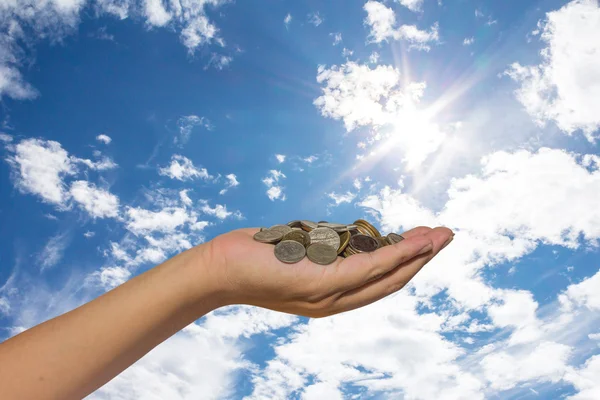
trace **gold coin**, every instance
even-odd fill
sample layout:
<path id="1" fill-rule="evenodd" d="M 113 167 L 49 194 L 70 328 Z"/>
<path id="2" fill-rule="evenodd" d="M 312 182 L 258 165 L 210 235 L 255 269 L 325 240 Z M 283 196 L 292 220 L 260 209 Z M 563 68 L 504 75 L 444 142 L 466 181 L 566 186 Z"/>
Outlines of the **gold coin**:
<path id="1" fill-rule="evenodd" d="M 356 225 L 361 225 L 367 229 L 369 231 L 371 231 L 373 237 L 382 237 L 382 236 L 378 230 L 371 224 L 368 221 L 361 219 L 358 220 L 353 223 Z"/>
<path id="2" fill-rule="evenodd" d="M 340 247 L 340 236 L 336 232 L 331 229 L 323 227 L 319 227 L 310 231 L 309 234 L 312 243 L 323 243 L 331 247 L 336 250 Z"/>
<path id="3" fill-rule="evenodd" d="M 305 247 L 308 247 L 311 242 L 310 234 L 302 230 L 292 230 L 291 232 L 287 234 L 283 237 L 282 241 L 286 241 L 290 240 L 295 241 L 301 244 Z"/>
<path id="4" fill-rule="evenodd" d="M 276 258 L 282 262 L 290 264 L 292 263 L 296 263 L 302 260 L 306 254 L 305 247 L 301 244 L 295 241 L 291 240 L 283 240 L 276 245 L 274 251 Z"/>
<path id="5" fill-rule="evenodd" d="M 278 231 L 269 230 L 267 229 L 256 233 L 254 236 L 254 240 L 258 241 L 262 243 L 269 243 L 271 244 L 279 242 L 283 237 L 282 233 Z"/>
<path id="6" fill-rule="evenodd" d="M 355 225 L 357 226 L 357 230 L 356 231 L 360 234 L 361 234 L 373 237 L 373 233 L 366 227 L 362 225 Z"/>
<path id="7" fill-rule="evenodd" d="M 346 248 L 350 240 L 351 235 L 349 231 L 345 231 L 347 232 L 343 232 L 340 236 L 340 246 L 338 249 L 338 255 L 342 254 Z"/>
<path id="8" fill-rule="evenodd" d="M 337 258 L 337 253 L 336 249 L 322 243 L 314 243 L 309 246 L 306 252 L 309 260 L 315 263 L 322 265 L 327 265 L 333 263 Z"/>
<path id="9" fill-rule="evenodd" d="M 288 226 L 292 228 L 297 228 L 301 227 L 301 221 L 297 220 L 294 220 L 287 223 Z"/>

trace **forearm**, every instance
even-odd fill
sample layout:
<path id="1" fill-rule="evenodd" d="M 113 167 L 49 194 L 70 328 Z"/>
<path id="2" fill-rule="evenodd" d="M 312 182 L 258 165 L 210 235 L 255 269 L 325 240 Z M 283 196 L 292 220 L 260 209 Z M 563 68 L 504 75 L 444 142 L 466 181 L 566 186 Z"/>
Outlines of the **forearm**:
<path id="1" fill-rule="evenodd" d="M 70 312 L 39 325 L 0 344 L 0 391 L 4 399 L 80 399 L 104 384 L 136 361 L 157 345 L 201 316 L 220 306 L 218 292 L 208 273 L 208 265 L 201 265 L 204 258 L 198 255 L 204 250 L 200 247 L 188 251 L 137 277 L 96 299 Z"/>

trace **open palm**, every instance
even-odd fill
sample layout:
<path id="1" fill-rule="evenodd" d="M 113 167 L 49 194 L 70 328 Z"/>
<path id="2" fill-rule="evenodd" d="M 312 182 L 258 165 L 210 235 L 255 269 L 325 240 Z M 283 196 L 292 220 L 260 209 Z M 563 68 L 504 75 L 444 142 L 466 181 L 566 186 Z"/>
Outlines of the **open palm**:
<path id="1" fill-rule="evenodd" d="M 274 246 L 254 241 L 253 236 L 259 229 L 241 229 L 220 236 L 209 242 L 211 262 L 227 290 L 227 301 L 232 304 L 248 304 L 294 314 L 312 317 L 322 317 L 357 308 L 371 303 L 399 290 L 407 284 L 421 268 L 452 240 L 453 234 L 449 229 L 440 227 L 433 229 L 426 227 L 418 227 L 402 234 L 407 239 L 394 245 L 384 247 L 374 252 L 355 255 L 345 259 L 339 257 L 334 263 L 324 266 L 313 263 L 306 258 L 295 264 L 283 264 L 273 254 Z"/>

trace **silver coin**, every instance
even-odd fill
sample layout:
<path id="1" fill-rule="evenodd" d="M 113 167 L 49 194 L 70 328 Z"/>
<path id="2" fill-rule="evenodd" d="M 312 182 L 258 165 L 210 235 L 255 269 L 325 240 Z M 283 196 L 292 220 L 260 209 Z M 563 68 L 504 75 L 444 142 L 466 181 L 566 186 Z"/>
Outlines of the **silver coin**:
<path id="1" fill-rule="evenodd" d="M 389 233 L 386 237 L 387 242 L 392 245 L 401 241 L 405 239 L 404 237 L 398 234 L 394 233 Z"/>
<path id="2" fill-rule="evenodd" d="M 322 265 L 327 265 L 333 263 L 337 258 L 337 250 L 325 244 L 320 243 L 316 243 L 309 246 L 306 252 L 307 256 L 309 260 L 315 263 Z"/>
<path id="3" fill-rule="evenodd" d="M 302 220 L 301 223 L 301 225 L 302 229 L 308 232 L 309 232 L 312 230 L 317 228 L 318 226 L 316 222 L 306 220 Z"/>
<path id="4" fill-rule="evenodd" d="M 282 233 L 284 235 L 291 232 L 292 230 L 292 228 L 287 225 L 277 224 L 278 225 L 274 225 L 269 228 L 271 230 L 278 231 Z"/>
<path id="5" fill-rule="evenodd" d="M 318 223 L 318 227 L 324 227 L 329 228 L 337 232 L 343 232 L 348 230 L 346 225 L 335 223 Z"/>
<path id="6" fill-rule="evenodd" d="M 302 260 L 306 254 L 305 247 L 301 244 L 295 241 L 291 240 L 285 240 L 280 242 L 275 246 L 274 253 L 277 259 L 282 262 L 290 264 L 292 263 L 296 263 Z"/>
<path id="7" fill-rule="evenodd" d="M 271 244 L 279 242 L 283 237 L 283 234 L 280 232 L 267 229 L 268 230 L 264 230 L 257 232 L 254 236 L 254 240 L 258 241 L 262 243 L 269 243 Z"/>
<path id="8" fill-rule="evenodd" d="M 300 229 L 301 230 L 294 230 L 283 237 L 282 241 L 285 241 L 290 240 L 295 241 L 301 244 L 305 247 L 307 247 L 310 245 L 311 241 L 310 237 L 308 233 Z"/>
<path id="9" fill-rule="evenodd" d="M 323 227 L 318 227 L 309 232 L 309 235 L 311 239 L 311 243 L 322 243 L 327 245 L 331 247 L 337 251 L 340 246 L 340 238 L 338 234 L 333 230 L 329 228 Z"/>

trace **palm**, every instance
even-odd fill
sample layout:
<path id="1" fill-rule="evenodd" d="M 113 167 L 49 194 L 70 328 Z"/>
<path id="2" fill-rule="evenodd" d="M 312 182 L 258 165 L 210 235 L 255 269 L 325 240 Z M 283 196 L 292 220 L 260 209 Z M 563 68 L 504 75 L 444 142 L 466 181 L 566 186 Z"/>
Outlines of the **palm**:
<path id="1" fill-rule="evenodd" d="M 219 273 L 232 296 L 232 303 L 250 304 L 285 312 L 310 316 L 324 316 L 366 305 L 402 288 L 443 246 L 452 234 L 447 228 L 423 228 L 414 229 L 403 234 L 407 239 L 393 246 L 386 247 L 369 254 L 361 254 L 345 259 L 339 257 L 334 263 L 324 266 L 313 263 L 306 258 L 295 264 L 283 264 L 274 255 L 274 246 L 258 242 L 252 238 L 258 229 L 241 229 L 219 236 L 212 241 L 212 254 Z"/>

